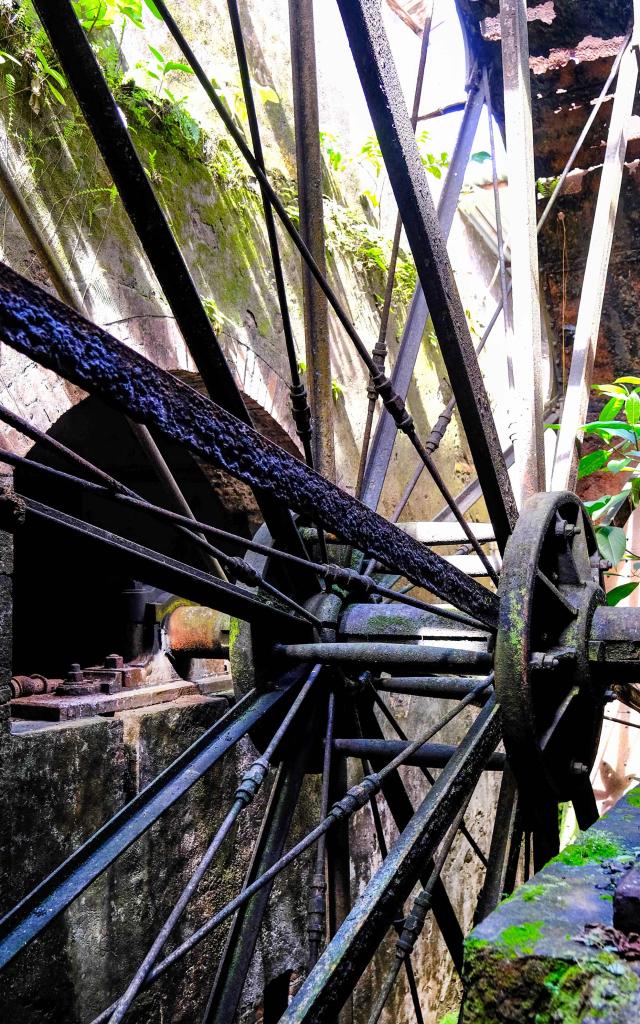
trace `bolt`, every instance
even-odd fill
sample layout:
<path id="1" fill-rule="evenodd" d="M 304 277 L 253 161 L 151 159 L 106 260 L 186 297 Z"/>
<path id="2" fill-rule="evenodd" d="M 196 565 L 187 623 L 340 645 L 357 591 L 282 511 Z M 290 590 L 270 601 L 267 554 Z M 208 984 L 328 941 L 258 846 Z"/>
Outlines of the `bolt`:
<path id="1" fill-rule="evenodd" d="M 568 540 L 581 533 L 581 529 L 575 525 L 564 520 L 560 520 L 556 522 L 555 531 L 556 538 Z"/>
<path id="2" fill-rule="evenodd" d="M 559 657 L 543 652 L 533 652 L 531 656 L 529 664 L 531 669 L 556 669 L 559 665 Z"/>
<path id="3" fill-rule="evenodd" d="M 589 774 L 589 769 L 587 765 L 581 762 L 577 761 L 572 761 L 570 765 L 570 771 L 572 775 L 579 776 L 583 776 Z"/>
<path id="4" fill-rule="evenodd" d="M 109 654 L 105 659 L 104 666 L 105 668 L 115 670 L 124 668 L 124 660 L 122 656 L 117 654 Z"/>
<path id="5" fill-rule="evenodd" d="M 81 682 L 84 680 L 84 676 L 83 672 L 79 663 L 72 663 L 70 669 L 68 673 L 67 678 L 70 682 Z"/>

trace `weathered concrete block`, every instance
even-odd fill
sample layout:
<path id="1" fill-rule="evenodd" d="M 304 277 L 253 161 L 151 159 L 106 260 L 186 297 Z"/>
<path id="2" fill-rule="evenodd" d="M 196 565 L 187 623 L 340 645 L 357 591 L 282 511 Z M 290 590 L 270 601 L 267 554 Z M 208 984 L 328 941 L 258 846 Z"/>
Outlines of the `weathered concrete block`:
<path id="1" fill-rule="evenodd" d="M 570 1024 L 580 1021 L 602 1024 L 630 1024 L 640 1019 L 640 959 L 613 927 L 613 898 L 616 885 L 625 871 L 640 858 L 640 787 L 625 796 L 616 806 L 511 897 L 473 931 L 465 943 L 463 1024 Z"/>

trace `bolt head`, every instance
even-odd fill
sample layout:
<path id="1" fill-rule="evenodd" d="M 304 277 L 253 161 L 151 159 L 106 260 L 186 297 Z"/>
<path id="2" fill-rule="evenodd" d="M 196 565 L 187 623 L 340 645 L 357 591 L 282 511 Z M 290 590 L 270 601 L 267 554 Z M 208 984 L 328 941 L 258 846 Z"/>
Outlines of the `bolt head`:
<path id="1" fill-rule="evenodd" d="M 587 765 L 581 762 L 577 761 L 572 761 L 570 765 L 570 770 L 571 774 L 577 777 L 588 775 L 589 769 Z"/>

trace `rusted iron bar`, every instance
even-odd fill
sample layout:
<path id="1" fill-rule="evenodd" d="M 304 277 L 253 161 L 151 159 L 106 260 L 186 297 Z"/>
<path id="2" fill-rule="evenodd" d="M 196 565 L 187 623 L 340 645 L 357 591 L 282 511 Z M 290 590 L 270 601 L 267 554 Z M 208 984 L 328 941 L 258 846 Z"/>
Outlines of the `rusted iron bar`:
<path id="1" fill-rule="evenodd" d="M 240 816 L 253 801 L 260 790 L 268 774 L 273 759 L 282 741 L 317 679 L 323 666 L 317 665 L 312 670 L 263 752 L 242 774 L 231 806 L 186 885 L 180 895 L 127 988 L 118 1001 L 109 1020 L 111 1024 L 120 1024 L 144 983 L 170 936 L 186 909 L 224 841 Z"/>
<path id="2" fill-rule="evenodd" d="M 518 345 L 512 344 L 515 387 L 513 394 L 516 406 L 510 413 L 517 423 L 514 444 L 520 505 L 532 494 L 545 488 L 545 476 L 542 407 L 542 344 L 536 224 L 536 205 L 526 0 L 500 0 L 500 16 L 504 99 L 511 222 L 510 240 L 513 322 L 518 324 Z"/>
<path id="3" fill-rule="evenodd" d="M 249 968 L 261 931 L 261 926 L 273 885 L 267 884 L 242 907 L 235 916 L 228 933 L 223 952 L 217 965 L 215 979 L 203 1019 L 203 1024 L 226 1024 L 235 1018 Z M 281 765 L 271 791 L 268 804 L 244 882 L 244 889 L 272 866 L 282 855 L 291 827 L 301 790 L 312 744 L 303 737 L 291 760 Z M 314 716 L 309 716 L 307 734 L 310 742 Z"/>
<path id="4" fill-rule="evenodd" d="M 398 211 L 395 225 L 389 262 L 378 336 L 372 355 L 380 369 L 384 370 L 388 351 L 387 337 L 395 280 L 395 276 L 402 229 L 402 219 Z M 425 10 L 425 22 L 423 30 L 414 92 L 411 122 L 415 132 L 417 122 L 420 102 L 422 94 L 433 12 L 434 0 L 428 0 Z M 355 494 L 361 500 L 364 476 L 368 455 L 374 414 L 377 397 L 375 390 L 370 383 L 368 389 L 368 401 L 367 412 L 358 470 L 358 475 Z"/>
<path id="5" fill-rule="evenodd" d="M 399 767 L 444 723 L 428 730 L 410 744 L 377 773 L 372 773 L 348 790 L 332 807 L 328 815 L 309 833 L 253 882 L 210 918 L 153 968 L 143 986 L 145 988 L 181 959 L 189 951 L 242 907 L 258 892 L 330 830 L 349 818 L 369 802 L 371 795 L 380 791 L 387 780 L 393 777 Z M 443 810 L 446 822 L 448 798 L 458 799 L 460 786 L 464 786 L 470 774 L 479 777 L 486 757 L 490 756 L 499 738 L 499 728 L 493 705 L 481 713 L 438 781 L 447 780 Z M 427 818 L 420 824 L 429 832 L 430 825 L 438 827 L 440 808 L 437 799 L 433 809 L 435 821 L 431 821 L 431 814 L 421 815 L 424 803 L 403 834 L 410 832 L 416 818 Z M 93 1020 L 92 1024 L 105 1024 L 117 1004 L 114 1003 Z M 424 859 L 418 851 L 413 863 L 419 873 L 429 859 Z M 452 762 L 456 762 L 452 780 L 448 779 Z M 410 846 L 414 844 L 414 837 L 410 837 Z M 490 676 L 485 685 L 490 686 Z"/>
<path id="6" fill-rule="evenodd" d="M 482 921 L 497 905 L 505 894 L 509 851 L 516 824 L 518 809 L 518 797 L 516 779 L 508 765 L 503 774 L 496 810 L 489 854 L 489 863 L 475 913 L 474 922 Z"/>
<path id="7" fill-rule="evenodd" d="M 273 210 L 263 183 L 259 181 L 264 215 L 282 323 L 291 381 L 291 395 L 292 415 L 304 450 L 307 463 L 313 467 L 311 412 L 308 404 L 306 387 L 301 381 L 278 240 Z M 254 155 L 262 171 L 266 172 L 259 125 L 238 4 L 236 0 L 227 0 L 227 4 L 237 57 Z"/>
<path id="8" fill-rule="evenodd" d="M 441 341 L 443 356 L 477 471 L 483 478 L 485 499 L 499 548 L 503 550 L 517 517 L 517 511 L 488 398 L 440 228 L 414 138 L 377 0 L 338 0 L 350 45 L 385 161 L 386 166 L 436 332 Z"/>
<path id="9" fill-rule="evenodd" d="M 587 259 L 585 268 L 568 381 L 552 476 L 553 490 L 573 489 L 577 478 L 576 442 L 586 418 L 603 303 L 611 253 L 630 125 L 638 79 L 637 47 L 640 29 L 640 0 L 634 0 L 635 25 L 632 36 L 621 62 L 611 116 Z"/>
<path id="10" fill-rule="evenodd" d="M 323 277 L 327 276 L 325 253 L 322 167 L 318 102 L 313 0 L 289 0 L 289 18 L 295 135 L 300 234 L 312 255 Z M 313 428 L 314 467 L 332 482 L 336 477 L 329 322 L 327 297 L 303 260 L 302 275 L 306 363 Z"/>
<path id="11" fill-rule="evenodd" d="M 0 498 L 0 518 L 6 531 L 15 531 L 35 520 L 42 526 L 71 533 L 89 545 L 108 548 L 114 558 L 122 561 L 133 578 L 146 580 L 159 588 L 248 621 L 272 621 L 274 626 L 302 627 L 312 620 L 315 626 L 322 625 L 315 617 L 311 620 L 308 613 L 300 606 L 295 606 L 300 615 L 262 600 L 247 589 L 235 586 L 197 568 L 108 531 L 92 525 L 28 497 L 4 493 Z M 257 578 L 253 585 L 261 583 Z"/>
<path id="12" fill-rule="evenodd" d="M 258 695 L 250 691 L 152 782 L 96 832 L 62 864 L 21 900 L 0 922 L 0 966 L 5 966 L 67 907 L 137 839 L 186 792 L 271 709 L 286 698 L 286 688 Z"/>
<path id="13" fill-rule="evenodd" d="M 496 625 L 497 597 L 387 522 L 207 398 L 200 395 L 87 321 L 4 265 L 0 269 L 0 339 L 92 393 L 98 393 L 112 405 L 210 461 L 292 509 L 304 513 L 346 541 L 489 626 Z"/>
<path id="14" fill-rule="evenodd" d="M 310 884 L 310 892 L 307 911 L 308 920 L 307 931 L 309 942 L 309 966 L 313 967 L 318 959 L 325 939 L 326 929 L 327 887 L 325 879 L 326 837 L 322 836 L 317 844 L 313 874 Z M 332 753 L 335 725 L 336 698 L 333 692 L 329 696 L 324 744 L 320 815 L 322 819 L 328 814 L 330 799 L 330 787 L 332 768 Z"/>
<path id="15" fill-rule="evenodd" d="M 409 895 L 419 876 L 423 865 L 443 839 L 453 818 L 475 786 L 485 764 L 498 742 L 500 730 L 497 710 L 492 700 L 481 712 L 464 740 L 390 851 L 388 856 L 368 884 L 362 897 L 303 984 L 281 1019 L 281 1024 L 322 1024 L 334 1016 L 355 984 L 386 933 L 389 921 Z"/>
<path id="16" fill-rule="evenodd" d="M 368 758 L 375 767 L 388 762 L 407 748 L 408 744 L 402 741 L 352 738 L 341 738 L 334 741 L 334 749 L 345 757 L 352 758 Z M 457 746 L 452 744 L 434 743 L 425 743 L 404 761 L 404 765 L 434 768 L 443 768 L 457 752 Z M 484 771 L 503 771 L 505 764 L 505 754 L 493 753 L 486 762 Z"/>
<path id="17" fill-rule="evenodd" d="M 407 964 L 422 931 L 427 917 L 432 907 L 434 889 L 439 879 L 473 794 L 471 790 L 458 812 L 434 860 L 433 869 L 426 884 L 415 899 L 410 912 L 406 917 L 401 931 L 396 942 L 395 957 L 381 986 L 369 1018 L 369 1024 L 378 1024 L 387 1001 L 403 964 Z"/>
<path id="18" fill-rule="evenodd" d="M 250 419 L 236 383 L 202 303 L 191 275 L 133 144 L 127 128 L 102 73 L 90 44 L 79 22 L 70 0 L 62 0 L 54 6 L 44 0 L 35 0 L 34 5 L 115 184 L 122 202 L 170 306 L 186 345 L 210 395 L 225 408 L 248 424 Z M 277 541 L 294 551 L 304 552 L 288 512 L 258 493 L 256 497 Z"/>
<path id="19" fill-rule="evenodd" d="M 115 502 L 139 509 L 165 522 L 192 529 L 223 539 L 245 550 L 250 550 L 274 559 L 285 561 L 321 578 L 327 583 L 350 593 L 376 594 L 391 602 L 396 602 L 471 628 L 483 628 L 481 623 L 449 608 L 425 602 L 393 589 L 381 585 L 371 578 L 348 568 L 332 564 L 318 563 L 260 543 L 200 521 L 194 520 L 148 502 L 129 493 L 115 490 L 115 486 L 103 486 L 9 451 L 0 446 L 0 462 L 15 466 L 62 481 L 73 487 L 100 495 Z M 222 559 L 243 572 L 251 568 L 238 565 L 238 560 L 217 549 Z M 260 585 L 282 599 L 282 592 L 262 579 Z"/>
<path id="20" fill-rule="evenodd" d="M 438 676 L 425 678 L 419 677 L 388 677 L 374 679 L 373 684 L 378 691 L 393 693 L 402 693 L 448 699 L 459 699 L 478 689 L 478 678 L 462 678 L 445 676 L 437 677 Z M 479 703 L 484 703 L 486 699 L 486 694 L 479 693 L 477 698 Z"/>
<path id="21" fill-rule="evenodd" d="M 471 152 L 478 123 L 483 107 L 483 96 L 478 86 L 477 75 L 472 74 L 470 89 L 462 121 L 438 205 L 438 217 L 445 240 L 450 231 Z M 411 302 L 391 378 L 395 389 L 402 398 L 406 399 L 429 313 L 426 299 L 419 283 Z M 384 411 L 380 416 L 373 438 L 365 472 L 362 499 L 366 504 L 375 509 L 378 505 L 396 438 L 397 428 L 393 418 Z M 425 446 L 431 454 L 433 450 L 427 441 Z"/>
<path id="22" fill-rule="evenodd" d="M 310 662 L 317 658 L 328 664 L 373 666 L 390 671 L 409 667 L 415 672 L 423 671 L 426 675 L 449 671 L 484 672 L 492 666 L 493 656 L 487 651 L 478 651 L 465 648 L 444 648 L 403 643 L 387 643 L 364 641 L 359 643 L 333 642 L 286 644 L 274 644 L 274 653 L 295 661 Z"/>

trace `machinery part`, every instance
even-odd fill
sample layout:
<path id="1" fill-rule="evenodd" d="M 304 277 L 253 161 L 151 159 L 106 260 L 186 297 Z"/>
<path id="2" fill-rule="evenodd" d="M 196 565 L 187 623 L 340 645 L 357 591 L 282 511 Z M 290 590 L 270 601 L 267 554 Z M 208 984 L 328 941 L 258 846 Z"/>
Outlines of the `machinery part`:
<path id="1" fill-rule="evenodd" d="M 531 823 L 546 835 L 552 849 L 558 848 L 557 819 L 548 813 L 551 803 L 576 800 L 581 808 L 578 814 L 581 828 L 592 823 L 595 802 L 583 807 L 584 773 L 576 768 L 584 764 L 587 775 L 595 759 L 604 708 L 603 689 L 593 680 L 590 668 L 591 630 L 595 609 L 604 602 L 597 545 L 589 517 L 579 500 L 569 492 L 536 494 L 527 501 L 505 551 L 500 590 L 500 620 L 495 649 L 495 685 L 502 712 L 505 748 L 519 785 L 523 811 Z"/>
<path id="2" fill-rule="evenodd" d="M 163 639 L 168 650 L 172 653 L 204 658 L 229 658 L 229 616 L 206 607 L 184 605 L 177 608 L 166 617 L 162 625 Z"/>

